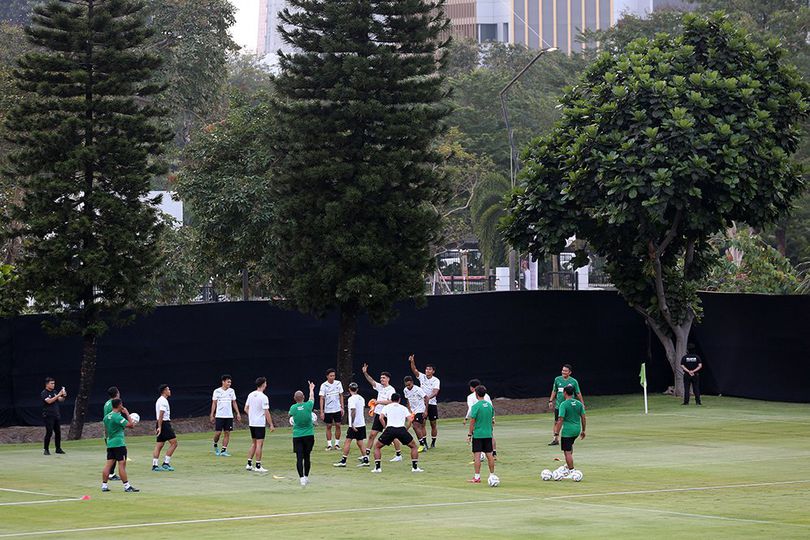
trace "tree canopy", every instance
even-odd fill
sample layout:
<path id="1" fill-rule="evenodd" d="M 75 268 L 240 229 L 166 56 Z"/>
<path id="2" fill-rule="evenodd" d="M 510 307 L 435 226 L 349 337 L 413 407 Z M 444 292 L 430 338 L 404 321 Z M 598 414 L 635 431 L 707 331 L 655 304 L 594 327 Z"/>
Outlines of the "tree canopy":
<path id="1" fill-rule="evenodd" d="M 535 141 L 525 150 L 522 189 L 512 197 L 506 235 L 513 244 L 540 256 L 560 252 L 572 235 L 586 239 L 597 253 L 606 257 L 609 275 L 630 305 L 643 315 L 664 346 L 674 372 L 679 370 L 678 360 L 685 350 L 692 323 L 701 311 L 696 289 L 711 269 L 716 257 L 709 245 L 710 236 L 738 220 L 758 227 L 780 218 L 803 188 L 802 168 L 790 159 L 800 142 L 800 123 L 807 115 L 808 88 L 795 67 L 784 62 L 785 50 L 774 41 L 760 46 L 719 12 L 708 17 L 684 15 L 682 35 L 675 37 L 664 34 L 631 42 L 623 53 L 603 53 L 562 100 L 563 117 L 552 133 Z M 577 264 L 588 262 L 580 255 Z"/>

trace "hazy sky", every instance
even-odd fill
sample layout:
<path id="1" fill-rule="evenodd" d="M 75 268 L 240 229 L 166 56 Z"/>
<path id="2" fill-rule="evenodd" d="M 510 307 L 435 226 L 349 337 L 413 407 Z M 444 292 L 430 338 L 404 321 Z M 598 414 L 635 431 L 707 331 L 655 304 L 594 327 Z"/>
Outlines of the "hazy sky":
<path id="1" fill-rule="evenodd" d="M 257 43 L 258 25 L 259 0 L 230 0 L 233 5 L 237 8 L 236 23 L 231 30 L 234 40 L 241 46 L 251 51 L 255 51 Z"/>

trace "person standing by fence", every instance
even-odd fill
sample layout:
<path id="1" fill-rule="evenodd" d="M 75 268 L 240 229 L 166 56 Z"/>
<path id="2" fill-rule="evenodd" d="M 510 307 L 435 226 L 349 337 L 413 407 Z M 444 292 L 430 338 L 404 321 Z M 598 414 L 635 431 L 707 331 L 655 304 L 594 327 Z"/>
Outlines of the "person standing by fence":
<path id="1" fill-rule="evenodd" d="M 695 397 L 695 401 L 698 406 L 702 405 L 700 391 L 700 379 L 699 372 L 703 367 L 702 359 L 698 355 L 694 353 L 694 345 L 690 343 L 688 346 L 688 353 L 682 357 L 681 364 L 683 371 L 684 400 L 682 405 L 689 405 L 690 397 L 690 385 Z"/>
<path id="2" fill-rule="evenodd" d="M 50 455 L 49 447 L 52 436 L 55 444 L 55 452 L 58 454 L 65 454 L 61 446 L 60 410 L 59 403 L 63 402 L 67 395 L 64 387 L 58 392 L 55 391 L 55 379 L 51 377 L 46 377 L 45 382 L 45 387 L 41 394 L 41 399 L 43 403 L 43 408 L 42 412 L 45 427 L 44 446 L 44 455 Z"/>

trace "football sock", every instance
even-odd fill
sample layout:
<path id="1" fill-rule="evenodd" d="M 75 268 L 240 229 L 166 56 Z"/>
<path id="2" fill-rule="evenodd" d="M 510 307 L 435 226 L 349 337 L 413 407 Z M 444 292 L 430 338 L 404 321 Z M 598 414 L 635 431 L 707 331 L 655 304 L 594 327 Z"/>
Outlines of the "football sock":
<path id="1" fill-rule="evenodd" d="M 340 462 L 345 464 L 347 462 L 347 458 L 344 454 L 344 456 L 342 456 Z"/>
<path id="2" fill-rule="evenodd" d="M 396 451 L 396 456 L 401 456 L 401 451 Z"/>
<path id="3" fill-rule="evenodd" d="M 369 463 L 369 458 L 368 456 L 364 456 L 363 459 L 363 463 Z"/>
<path id="4" fill-rule="evenodd" d="M 159 465 L 159 461 L 158 458 L 153 458 L 152 463 L 155 467 Z"/>
<path id="5" fill-rule="evenodd" d="M 433 437 L 431 441 L 431 448 L 435 448 L 435 444 L 436 444 L 437 437 Z"/>
<path id="6" fill-rule="evenodd" d="M 262 465 L 260 461 L 256 461 L 256 467 L 257 469 L 261 469 L 262 467 Z"/>
<path id="7" fill-rule="evenodd" d="M 493 456 L 497 456 L 497 451 L 493 450 L 492 454 Z"/>
<path id="8" fill-rule="evenodd" d="M 375 460 L 375 469 L 379 470 L 380 468 L 381 470 L 381 461 L 379 460 Z"/>
<path id="9" fill-rule="evenodd" d="M 475 479 L 478 480 L 480 479 L 480 475 L 479 473 L 475 473 L 474 476 Z"/>
<path id="10" fill-rule="evenodd" d="M 164 458 L 164 464 L 170 464 L 171 457 L 167 455 Z"/>
<path id="11" fill-rule="evenodd" d="M 371 452 L 370 449 L 366 449 L 366 453 L 365 451 L 366 456 L 369 456 Z"/>
<path id="12" fill-rule="evenodd" d="M 125 482 L 123 487 L 126 489 L 132 486 L 131 485 L 129 482 Z"/>
<path id="13" fill-rule="evenodd" d="M 223 453 L 226 452 L 227 448 L 228 447 L 224 446 L 221 449 L 221 450 Z"/>
<path id="14" fill-rule="evenodd" d="M 107 489 L 108 487 L 108 486 L 107 482 L 103 482 L 102 485 L 102 489 Z"/>
<path id="15" fill-rule="evenodd" d="M 417 469 L 418 467 L 418 460 L 412 460 L 412 467 L 413 469 Z"/>
<path id="16" fill-rule="evenodd" d="M 252 459 L 248 459 L 247 461 L 247 465 L 250 466 L 252 466 Z"/>
<path id="17" fill-rule="evenodd" d="M 213 446 L 214 450 L 216 450 L 218 446 L 219 445 L 215 442 L 214 441 Z"/>

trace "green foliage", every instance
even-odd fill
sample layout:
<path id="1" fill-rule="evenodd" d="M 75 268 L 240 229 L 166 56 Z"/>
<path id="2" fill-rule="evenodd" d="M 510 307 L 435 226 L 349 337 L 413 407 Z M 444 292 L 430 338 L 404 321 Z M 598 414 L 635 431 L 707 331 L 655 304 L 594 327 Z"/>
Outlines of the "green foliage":
<path id="1" fill-rule="evenodd" d="M 719 13 L 706 18 L 684 15 L 682 35 L 675 37 L 660 34 L 652 40 L 642 39 L 632 42 L 622 54 L 602 54 L 563 100 L 563 117 L 553 133 L 532 143 L 524 153 L 523 189 L 512 198 L 506 232 L 509 241 L 539 257 L 560 252 L 569 236 L 587 239 L 596 252 L 607 257 L 610 276 L 628 302 L 647 317 L 663 339 L 676 335 L 680 344 L 700 309 L 696 290 L 715 261 L 708 238 L 734 220 L 760 226 L 780 218 L 803 188 L 802 168 L 789 160 L 800 142 L 800 121 L 807 116 L 808 87 L 784 60 L 784 50 L 772 42 L 760 47 Z"/>
<path id="2" fill-rule="evenodd" d="M 432 263 L 430 248 L 439 233 L 439 217 L 430 206 L 439 204 L 446 187 L 437 167 L 442 158 L 431 148 L 447 112 L 438 68 L 444 51 L 438 37 L 447 23 L 434 12 L 444 1 L 402 0 L 397 2 L 358 0 L 335 2 L 291 1 L 281 17 L 289 29 L 282 33 L 302 53 L 281 56 L 277 87 L 281 97 L 278 146 L 284 149 L 272 184 L 276 215 L 273 224 L 274 254 L 271 267 L 277 289 L 300 310 L 321 315 L 339 306 L 345 313 L 365 311 L 378 323 L 393 315 L 393 302 L 423 294 L 425 273 Z"/>
<path id="3" fill-rule="evenodd" d="M 143 50 L 148 37 L 140 1 L 122 0 L 100 2 L 76 1 L 50 1 L 35 8 L 28 36 L 36 49 L 22 57 L 15 77 L 25 94 L 8 119 L 9 136 L 16 147 L 8 172 L 24 192 L 21 202 L 13 204 L 9 216 L 23 225 L 20 234 L 25 240 L 23 253 L 16 266 L 19 277 L 15 282 L 21 293 L 34 299 L 38 310 L 60 315 L 58 330 L 96 336 L 104 331 L 109 319 L 115 319 L 124 309 L 138 306 L 138 296 L 155 268 L 155 246 L 160 230 L 153 201 L 146 201 L 150 177 L 161 172 L 151 159 L 160 152 L 168 134 L 158 125 L 159 111 L 144 101 L 159 91 L 151 76 L 161 59 Z"/>
<path id="4" fill-rule="evenodd" d="M 173 221 L 170 216 L 164 215 L 167 225 L 160 237 L 156 247 L 159 255 L 156 271 L 149 283 L 143 291 L 142 302 L 152 304 L 165 305 L 184 304 L 193 300 L 200 294 L 201 286 L 207 282 L 208 277 L 202 269 L 201 256 L 197 248 L 196 232 L 192 227 L 182 226 Z"/>
<path id="5" fill-rule="evenodd" d="M 524 48 L 495 43 L 475 47 L 476 56 L 472 54 L 472 44 L 454 44 L 450 53 L 452 76 L 448 79 L 454 111 L 447 121 L 450 126 L 456 127 L 464 134 L 463 145 L 469 152 L 491 159 L 501 173 L 508 176 L 510 169 L 510 156 L 509 143 L 503 119 L 499 93 L 510 81 L 537 53 Z M 509 110 L 517 146 L 522 147 L 534 137 L 548 132 L 559 117 L 557 105 L 565 87 L 573 83 L 586 64 L 581 54 L 570 57 L 561 52 L 546 55 L 514 85 L 508 96 Z"/>
<path id="6" fill-rule="evenodd" d="M 0 3 L 0 24 L 5 23 L 9 23 L 14 25 L 21 26 L 29 23 L 32 7 L 35 3 L 35 0 L 3 0 Z"/>
<path id="7" fill-rule="evenodd" d="M 506 264 L 508 248 L 503 239 L 500 228 L 501 221 L 506 215 L 507 197 L 511 191 L 510 181 L 501 174 L 489 173 L 480 184 L 472 200 L 471 211 L 474 232 L 479 240 L 479 247 L 486 267 L 492 268 Z"/>
<path id="8" fill-rule="evenodd" d="M 276 121 L 275 105 L 267 93 L 256 96 L 235 96 L 225 119 L 205 127 L 186 148 L 184 154 L 185 165 L 179 176 L 177 188 L 192 217 L 198 261 L 209 276 L 226 280 L 239 279 L 239 272 L 246 267 L 255 273 L 272 251 L 269 232 L 273 221 L 272 176 L 269 171 L 278 157 L 276 146 Z"/>
<path id="9" fill-rule="evenodd" d="M 800 279 L 789 260 L 747 228 L 740 230 L 733 228 L 723 235 L 718 235 L 712 242 L 722 253 L 720 261 L 712 270 L 708 277 L 704 289 L 713 291 L 747 293 L 792 294 L 796 292 L 800 284 Z"/>

